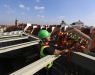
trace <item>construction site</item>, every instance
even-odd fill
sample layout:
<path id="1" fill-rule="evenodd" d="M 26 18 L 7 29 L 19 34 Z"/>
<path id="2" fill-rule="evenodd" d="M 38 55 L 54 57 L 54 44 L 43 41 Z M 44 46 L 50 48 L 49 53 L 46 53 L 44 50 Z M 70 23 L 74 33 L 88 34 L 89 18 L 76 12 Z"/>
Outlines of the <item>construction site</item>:
<path id="1" fill-rule="evenodd" d="M 95 28 L 93 27 L 87 27 L 83 25 L 84 24 L 79 21 L 72 24 L 74 25 L 68 25 L 64 23 L 64 21 L 62 21 L 62 23 L 59 25 L 41 25 L 25 24 L 19 24 L 18 26 L 16 22 L 15 25 L 16 26 L 12 26 L 6 27 L 6 31 L 0 32 L 0 75 L 43 75 L 41 74 L 40 74 L 42 69 L 48 65 L 48 63 L 53 62 L 54 64 L 53 66 L 55 70 L 56 70 L 58 74 L 56 75 L 95 75 L 95 35 Z M 40 49 L 39 44 L 40 40 L 38 37 L 38 33 L 41 29 L 44 30 L 46 30 L 51 33 L 51 41 L 53 45 L 56 44 L 57 44 L 59 49 L 61 50 L 67 48 L 71 50 L 65 55 L 58 55 L 60 56 L 53 55 L 48 55 L 42 58 L 41 59 L 39 53 Z M 3 28 L 4 30 L 4 27 Z M 70 49 L 71 48 L 73 49 Z"/>

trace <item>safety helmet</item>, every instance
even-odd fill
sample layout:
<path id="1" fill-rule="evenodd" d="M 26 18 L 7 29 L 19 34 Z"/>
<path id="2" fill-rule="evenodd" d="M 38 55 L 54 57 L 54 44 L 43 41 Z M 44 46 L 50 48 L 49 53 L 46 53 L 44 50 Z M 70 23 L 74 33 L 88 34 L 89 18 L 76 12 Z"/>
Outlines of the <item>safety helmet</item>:
<path id="1" fill-rule="evenodd" d="M 38 37 L 41 39 L 43 39 L 50 36 L 50 33 L 46 30 L 40 30 L 38 34 Z"/>

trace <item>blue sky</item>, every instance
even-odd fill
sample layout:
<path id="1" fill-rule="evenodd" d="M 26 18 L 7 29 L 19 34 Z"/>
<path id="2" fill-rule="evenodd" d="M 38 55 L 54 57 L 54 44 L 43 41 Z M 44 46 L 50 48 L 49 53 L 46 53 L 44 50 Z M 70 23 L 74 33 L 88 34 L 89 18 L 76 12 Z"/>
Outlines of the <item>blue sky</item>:
<path id="1" fill-rule="evenodd" d="M 95 0 L 0 0 L 0 24 L 13 24 L 16 18 L 20 21 L 18 22 L 25 22 L 41 24 L 60 24 L 60 22 L 62 19 L 66 21 L 69 24 L 75 21 L 80 20 L 84 22 L 86 24 L 91 25 L 95 25 Z"/>

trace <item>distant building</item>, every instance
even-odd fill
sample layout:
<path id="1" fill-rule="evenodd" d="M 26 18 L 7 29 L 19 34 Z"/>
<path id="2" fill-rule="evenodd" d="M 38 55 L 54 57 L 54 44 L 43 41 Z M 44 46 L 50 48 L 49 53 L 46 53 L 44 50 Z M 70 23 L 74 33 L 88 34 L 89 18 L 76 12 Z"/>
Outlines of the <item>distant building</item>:
<path id="1" fill-rule="evenodd" d="M 5 32 L 7 28 L 6 26 L 0 26 L 0 32 Z"/>
<path id="2" fill-rule="evenodd" d="M 62 27 L 66 26 L 67 25 L 65 21 L 62 20 L 60 24 Z"/>
<path id="3" fill-rule="evenodd" d="M 74 22 L 70 25 L 72 26 L 79 29 L 80 28 L 85 26 L 83 22 L 79 20 L 80 21 Z"/>
<path id="4" fill-rule="evenodd" d="M 18 24 L 18 20 L 16 18 L 15 22 L 15 26 L 19 25 Z"/>

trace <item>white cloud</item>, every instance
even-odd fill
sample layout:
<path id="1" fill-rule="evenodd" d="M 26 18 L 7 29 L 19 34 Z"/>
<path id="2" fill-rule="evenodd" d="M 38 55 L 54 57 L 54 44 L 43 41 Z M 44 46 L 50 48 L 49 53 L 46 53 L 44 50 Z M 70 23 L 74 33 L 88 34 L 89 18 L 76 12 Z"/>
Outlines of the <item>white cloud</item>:
<path id="1" fill-rule="evenodd" d="M 37 15 L 37 17 L 42 18 L 42 19 L 46 17 L 43 15 Z"/>
<path id="2" fill-rule="evenodd" d="M 37 10 L 44 10 L 46 8 L 43 6 L 35 6 L 34 9 Z"/>
<path id="3" fill-rule="evenodd" d="M 19 6 L 20 8 L 24 8 L 26 7 L 22 4 L 20 4 Z"/>
<path id="4" fill-rule="evenodd" d="M 40 0 L 36 0 L 36 2 L 40 2 Z"/>
<path id="5" fill-rule="evenodd" d="M 30 9 L 30 7 L 26 6 L 23 4 L 19 4 L 19 8 L 29 11 Z"/>

